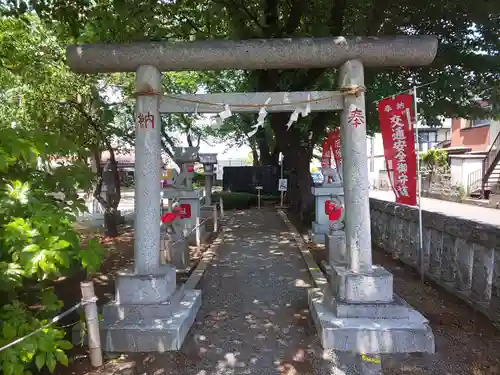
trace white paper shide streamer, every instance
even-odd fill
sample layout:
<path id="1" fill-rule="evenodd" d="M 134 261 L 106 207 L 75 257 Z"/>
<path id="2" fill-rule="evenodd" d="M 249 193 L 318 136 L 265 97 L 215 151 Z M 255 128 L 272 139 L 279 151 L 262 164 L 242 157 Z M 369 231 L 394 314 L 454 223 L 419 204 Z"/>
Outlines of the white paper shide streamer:
<path id="1" fill-rule="evenodd" d="M 312 95 L 308 94 L 306 106 L 301 108 L 298 105 L 292 113 L 287 124 L 286 125 L 288 131 L 294 123 L 297 122 L 299 114 L 304 118 L 305 117 L 311 113 L 311 106 L 310 104 L 311 100 L 311 96 Z"/>
<path id="2" fill-rule="evenodd" d="M 252 126 L 253 130 L 248 134 L 248 137 L 251 137 L 255 135 L 259 129 L 264 127 L 264 122 L 266 117 L 268 113 L 265 106 L 261 108 L 260 107 L 259 113 L 256 124 Z M 265 105 L 267 105 L 271 102 L 271 98 L 270 97 L 266 100 Z"/>

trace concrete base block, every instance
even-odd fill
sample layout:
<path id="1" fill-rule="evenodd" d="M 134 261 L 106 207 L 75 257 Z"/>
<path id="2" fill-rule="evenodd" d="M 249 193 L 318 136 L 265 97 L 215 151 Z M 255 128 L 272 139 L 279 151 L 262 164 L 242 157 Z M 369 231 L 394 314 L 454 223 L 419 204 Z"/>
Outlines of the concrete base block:
<path id="1" fill-rule="evenodd" d="M 314 233 L 323 234 L 327 234 L 329 230 L 329 223 L 323 224 L 317 223 L 315 220 L 312 224 L 312 232 Z"/>
<path id="2" fill-rule="evenodd" d="M 149 305 L 121 305 L 115 301 L 111 301 L 102 307 L 102 317 L 104 322 L 114 322 L 123 321 L 134 322 L 141 321 L 145 319 L 165 319 L 170 318 L 178 306 L 185 296 L 185 293 L 183 287 L 179 287 L 174 294 L 172 294 L 168 300 L 157 304 Z"/>
<path id="3" fill-rule="evenodd" d="M 335 298 L 343 301 L 356 303 L 385 302 L 392 302 L 393 296 L 393 277 L 391 273 L 379 266 L 373 266 L 372 273 L 356 273 L 343 266 L 336 265 L 331 268 L 331 275 L 329 275 L 331 289 Z"/>
<path id="4" fill-rule="evenodd" d="M 341 230 L 334 232 L 330 234 L 325 235 L 325 241 L 326 239 L 325 245 L 328 250 L 329 258 L 328 257 L 329 264 L 339 263 L 343 263 L 347 261 L 346 243 L 345 232 Z"/>
<path id="5" fill-rule="evenodd" d="M 116 285 L 116 301 L 120 304 L 154 304 L 168 300 L 171 295 L 176 291 L 176 269 L 174 265 L 163 265 L 151 275 L 141 275 L 132 270 L 128 270 L 122 271 L 117 274 Z"/>
<path id="6" fill-rule="evenodd" d="M 348 351 L 354 353 L 378 353 L 382 354 L 399 353 L 414 353 L 418 352 L 431 353 L 435 352 L 434 336 L 427 320 L 418 312 L 410 309 L 406 317 L 397 319 L 377 318 L 347 318 L 339 317 L 328 307 L 328 303 L 319 288 L 309 289 L 309 308 L 324 349 L 340 351 Z"/>
<path id="7" fill-rule="evenodd" d="M 324 244 L 325 242 L 325 234 L 317 233 L 315 233 L 310 230 L 309 233 L 309 237 L 311 242 L 315 244 Z"/>
<path id="8" fill-rule="evenodd" d="M 156 312 L 148 306 L 136 306 L 136 316 L 144 316 L 143 320 L 132 320 L 104 321 L 101 330 L 101 339 L 104 351 L 111 352 L 160 352 L 180 350 L 182 344 L 187 334 L 195 319 L 197 313 L 201 305 L 201 291 L 197 290 L 185 290 L 180 302 L 172 306 L 165 312 L 166 316 L 159 316 L 164 306 L 158 306 Z"/>

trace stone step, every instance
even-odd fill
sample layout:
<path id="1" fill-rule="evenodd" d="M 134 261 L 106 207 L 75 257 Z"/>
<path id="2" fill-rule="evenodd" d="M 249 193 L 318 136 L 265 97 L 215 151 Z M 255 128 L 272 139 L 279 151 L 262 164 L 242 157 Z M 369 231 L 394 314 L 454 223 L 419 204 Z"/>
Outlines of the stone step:
<path id="1" fill-rule="evenodd" d="M 344 351 L 348 350 L 355 353 L 378 353 L 382 354 L 397 353 L 415 353 L 419 352 L 434 353 L 435 349 L 434 336 L 427 320 L 421 314 L 414 310 L 410 310 L 406 319 L 343 318 L 336 316 L 325 301 L 323 294 L 319 288 L 309 289 L 309 306 L 312 318 L 319 334 L 323 349 Z"/>
<path id="2" fill-rule="evenodd" d="M 388 303 L 355 303 L 343 301 L 334 298 L 328 288 L 323 288 L 322 292 L 324 300 L 329 308 L 338 318 L 360 318 L 383 319 L 408 319 L 410 313 L 413 309 L 401 298 L 394 293 L 393 301 Z"/>
<path id="3" fill-rule="evenodd" d="M 134 304 L 120 305 L 117 301 L 112 301 L 102 307 L 102 312 L 103 320 L 107 322 L 130 321 L 137 321 L 147 319 L 163 319 L 170 318 L 177 307 L 184 297 L 184 291 L 182 287 L 179 287 L 167 301 L 161 303 L 150 305 L 140 305 Z"/>
<path id="4" fill-rule="evenodd" d="M 104 320 L 101 327 L 101 340 L 104 351 L 109 352 L 160 352 L 180 350 L 183 342 L 188 332 L 194 321 L 201 304 L 201 291 L 197 290 L 186 290 L 182 299 L 176 306 L 172 306 L 172 312 L 169 318 L 155 319 L 148 318 L 134 322 L 126 321 L 108 321 Z"/>

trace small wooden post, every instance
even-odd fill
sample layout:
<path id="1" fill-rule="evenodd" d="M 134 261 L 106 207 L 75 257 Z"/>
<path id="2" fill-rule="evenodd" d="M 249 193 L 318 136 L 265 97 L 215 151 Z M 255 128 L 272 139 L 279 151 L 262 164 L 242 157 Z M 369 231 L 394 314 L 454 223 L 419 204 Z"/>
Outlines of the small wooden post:
<path id="1" fill-rule="evenodd" d="M 213 224 L 214 228 L 213 230 L 216 234 L 218 231 L 218 222 L 217 207 L 215 204 L 213 207 Z"/>
<path id="2" fill-rule="evenodd" d="M 200 218 L 198 217 L 196 217 L 196 226 L 195 230 L 196 238 L 196 245 L 200 250 L 201 246 L 201 241 L 200 224 Z"/>
<path id="3" fill-rule="evenodd" d="M 93 367 L 100 367 L 103 363 L 100 339 L 100 334 L 97 307 L 93 281 L 85 281 L 80 283 L 81 287 L 82 299 L 84 306 L 85 315 L 88 333 L 88 341 L 91 363 Z"/>
<path id="4" fill-rule="evenodd" d="M 220 208 L 221 218 L 224 218 L 224 214 L 223 201 L 222 197 L 219 198 L 219 202 Z"/>

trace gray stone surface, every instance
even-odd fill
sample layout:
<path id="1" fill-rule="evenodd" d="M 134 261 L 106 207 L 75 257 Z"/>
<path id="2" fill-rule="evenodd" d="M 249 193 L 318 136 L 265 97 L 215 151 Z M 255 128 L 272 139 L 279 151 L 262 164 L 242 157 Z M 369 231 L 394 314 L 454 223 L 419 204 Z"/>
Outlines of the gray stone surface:
<path id="1" fill-rule="evenodd" d="M 429 259 L 429 266 L 425 268 L 427 276 L 447 290 L 466 302 L 495 322 L 500 321 L 498 298 L 500 246 L 500 222 L 498 218 L 500 212 L 492 209 L 425 198 L 422 212 L 424 239 L 424 255 Z M 407 221 L 418 224 L 418 208 L 393 203 L 385 192 L 371 192 L 372 195 L 386 200 L 370 198 L 373 240 L 375 244 L 382 244 L 383 249 L 394 256 L 408 245 L 395 229 Z M 403 262 L 417 269 L 420 268 L 420 259 L 416 260 L 411 257 L 401 257 Z M 491 219 L 491 225 L 484 222 Z M 390 239 L 386 239 L 388 232 Z"/>
<path id="2" fill-rule="evenodd" d="M 329 227 L 329 223 L 320 224 L 315 221 L 312 224 L 312 232 L 316 234 L 321 234 L 323 235 L 328 233 Z"/>
<path id="3" fill-rule="evenodd" d="M 174 265 L 162 265 L 151 274 L 137 274 L 134 270 L 122 271 L 117 274 L 116 285 L 116 301 L 120 304 L 154 304 L 165 301 L 176 291 L 176 270 Z M 159 259 L 159 251 L 157 255 Z"/>
<path id="4" fill-rule="evenodd" d="M 491 297 L 492 287 L 494 253 L 493 249 L 487 248 L 478 244 L 474 244 L 474 259 L 472 275 L 472 284 L 471 288 L 472 292 L 472 297 L 480 301 L 489 301 Z"/>
<path id="5" fill-rule="evenodd" d="M 430 36 L 399 36 L 395 37 L 384 37 L 346 38 L 342 37 L 251 40 L 212 40 L 174 43 L 170 42 L 149 42 L 122 44 L 71 45 L 66 49 L 67 63 L 74 72 L 85 73 L 134 72 L 140 65 L 154 65 L 163 71 L 241 69 L 246 70 L 265 69 L 316 68 L 330 68 L 338 66 L 347 60 L 356 59 L 362 60 L 366 66 L 374 67 L 381 66 L 425 66 L 433 61 L 437 51 L 437 38 Z"/>
<path id="6" fill-rule="evenodd" d="M 405 301 L 398 296 L 394 294 L 391 302 L 383 303 L 357 303 L 342 301 L 333 297 L 329 288 L 323 288 L 322 291 L 323 295 L 323 299 L 328 307 L 334 315 L 340 318 L 362 318 L 385 319 L 395 319 L 406 318 L 412 309 Z"/>
<path id="7" fill-rule="evenodd" d="M 410 311 L 406 318 L 396 319 L 345 318 L 339 318 L 330 310 L 322 292 L 317 288 L 309 289 L 309 302 L 312 318 L 320 335 L 323 348 L 342 351 L 348 350 L 357 353 L 414 353 L 418 352 L 431 353 L 435 352 L 434 336 L 427 320 L 415 310 Z"/>
<path id="8" fill-rule="evenodd" d="M 376 302 L 392 302 L 393 294 L 393 275 L 380 266 L 373 266 L 372 272 L 367 272 L 357 273 L 350 270 L 343 266 L 331 266 L 332 275 L 330 277 L 330 284 L 333 295 L 341 300 L 349 302 L 365 303 Z"/>
<path id="9" fill-rule="evenodd" d="M 455 238 L 448 233 L 444 233 L 443 236 L 442 258 L 441 267 L 442 268 L 441 275 L 443 281 L 451 283 L 455 283 L 457 268 L 457 256 L 455 244 Z"/>
<path id="10" fill-rule="evenodd" d="M 325 234 L 311 232 L 313 231 L 311 229 L 309 232 L 309 237 L 312 243 L 317 244 L 324 244 L 325 242 Z"/>
<path id="11" fill-rule="evenodd" d="M 342 230 L 341 230 L 325 235 L 325 241 L 326 239 L 325 245 L 328 251 L 328 256 L 329 256 L 328 260 L 331 265 L 335 263 L 343 263 L 347 262 L 347 252 L 346 247 L 345 232 Z"/>
<path id="12" fill-rule="evenodd" d="M 469 245 L 463 238 L 457 238 L 455 244 L 458 260 L 457 274 L 456 285 L 459 290 L 465 291 L 470 290 L 472 283 L 473 256 L 473 246 Z"/>
<path id="13" fill-rule="evenodd" d="M 165 250 L 165 261 L 171 264 L 178 270 L 185 270 L 190 267 L 190 251 L 187 239 L 183 239 L 178 242 L 176 240 L 175 242 L 167 241 Z"/>
<path id="14" fill-rule="evenodd" d="M 111 301 L 102 307 L 102 317 L 105 322 L 115 322 L 122 321 L 135 322 L 147 319 L 165 319 L 170 318 L 175 311 L 185 295 L 183 287 L 178 287 L 176 291 L 165 301 L 159 303 L 147 305 L 121 305 L 115 301 Z"/>
<path id="15" fill-rule="evenodd" d="M 201 291 L 197 290 L 185 290 L 181 301 L 171 307 L 171 310 L 163 317 L 146 317 L 140 321 L 128 320 L 120 320 L 116 322 L 110 321 L 104 321 L 101 330 L 101 340 L 105 351 L 112 352 L 162 352 L 175 350 L 179 350 L 192 324 L 201 305 Z M 161 306 L 154 314 L 150 306 L 137 306 L 137 310 L 148 310 L 146 311 L 136 311 L 136 315 L 146 316 L 150 314 L 155 315 L 161 311 Z"/>
<path id="16" fill-rule="evenodd" d="M 340 121 L 342 145 L 342 161 L 344 197 L 346 245 L 349 268 L 356 272 L 365 272 L 371 270 L 372 262 L 372 252 L 370 217 L 368 163 L 367 150 L 365 96 L 364 91 L 364 68 L 361 60 L 348 60 L 340 67 L 338 74 L 339 86 L 340 90 L 361 89 L 355 94 L 344 95 L 345 108 L 340 114 Z M 360 111 L 357 117 L 359 121 L 355 125 L 351 120 L 352 111 Z"/>
<path id="17" fill-rule="evenodd" d="M 134 224 L 135 234 L 134 238 L 135 260 L 135 266 L 138 273 L 144 274 L 155 271 L 160 263 L 159 253 L 160 249 L 160 207 L 159 200 L 161 191 L 160 186 L 161 146 L 160 142 L 161 136 L 160 132 L 161 124 L 158 108 L 158 96 L 162 94 L 161 73 L 153 66 L 136 66 L 136 93 L 147 92 L 147 95 L 138 95 L 136 101 L 136 117 L 152 118 L 147 125 L 136 123 L 135 140 L 135 214 Z"/>

